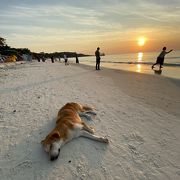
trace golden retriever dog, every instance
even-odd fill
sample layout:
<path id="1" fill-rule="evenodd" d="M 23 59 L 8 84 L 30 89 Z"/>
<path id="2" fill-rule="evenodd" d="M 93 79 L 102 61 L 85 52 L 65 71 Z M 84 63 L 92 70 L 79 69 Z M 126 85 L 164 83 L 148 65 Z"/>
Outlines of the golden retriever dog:
<path id="1" fill-rule="evenodd" d="M 84 117 L 87 119 L 91 119 L 91 116 L 88 114 L 96 115 L 95 111 L 94 113 L 94 108 L 84 105 L 77 103 L 71 102 L 73 103 L 68 103 L 61 108 L 58 113 L 55 128 L 47 135 L 45 139 L 41 141 L 42 146 L 43 145 L 44 149 L 49 155 L 51 161 L 55 160 L 59 157 L 61 147 L 68 142 L 75 138 L 80 137 L 85 137 L 93 140 L 98 141 L 105 143 L 109 142 L 107 138 L 94 135 L 94 129 L 86 124 L 81 118 Z"/>

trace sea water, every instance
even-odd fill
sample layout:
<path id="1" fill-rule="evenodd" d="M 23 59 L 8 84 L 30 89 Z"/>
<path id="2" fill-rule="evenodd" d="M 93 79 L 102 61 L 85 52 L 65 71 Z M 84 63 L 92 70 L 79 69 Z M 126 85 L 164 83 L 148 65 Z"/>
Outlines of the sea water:
<path id="1" fill-rule="evenodd" d="M 119 69 L 123 70 L 132 71 L 139 73 L 143 73 L 160 75 L 178 79 L 180 79 L 180 51 L 172 51 L 172 52 L 166 55 L 165 58 L 163 67 L 160 71 L 159 69 L 159 65 L 155 65 L 157 66 L 152 71 L 151 66 L 156 62 L 157 56 L 158 56 L 160 52 L 146 52 L 130 53 L 124 54 L 106 55 L 101 57 L 101 67 L 104 67 L 114 69 Z M 85 64 L 92 66 L 95 66 L 95 56 L 89 56 L 85 57 L 79 57 L 79 59 L 80 63 Z"/>

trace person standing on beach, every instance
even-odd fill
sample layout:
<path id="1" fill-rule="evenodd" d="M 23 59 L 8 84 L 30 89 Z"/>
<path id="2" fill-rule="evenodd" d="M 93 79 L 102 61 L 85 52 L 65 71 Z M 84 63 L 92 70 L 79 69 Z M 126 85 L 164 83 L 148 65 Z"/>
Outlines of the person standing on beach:
<path id="1" fill-rule="evenodd" d="M 54 63 L 54 57 L 52 55 L 51 58 L 52 63 Z"/>
<path id="2" fill-rule="evenodd" d="M 157 58 L 157 59 L 156 63 L 152 65 L 152 69 L 153 69 L 155 65 L 160 64 L 160 68 L 158 69 L 164 68 L 162 66 L 164 62 L 165 55 L 171 52 L 173 50 L 171 49 L 170 51 L 166 52 L 166 47 L 163 47 L 162 51 Z"/>
<path id="3" fill-rule="evenodd" d="M 75 55 L 76 59 L 76 63 L 79 63 L 79 61 L 77 53 Z"/>
<path id="4" fill-rule="evenodd" d="M 38 62 L 40 62 L 40 58 L 37 54 L 37 58 Z"/>
<path id="5" fill-rule="evenodd" d="M 98 50 L 100 50 L 99 46 L 95 52 L 96 60 L 96 70 L 100 70 L 100 58 L 101 60 L 100 55 L 100 51 Z"/>
<path id="6" fill-rule="evenodd" d="M 65 53 L 64 55 L 65 65 L 69 65 L 67 56 L 66 55 Z"/>

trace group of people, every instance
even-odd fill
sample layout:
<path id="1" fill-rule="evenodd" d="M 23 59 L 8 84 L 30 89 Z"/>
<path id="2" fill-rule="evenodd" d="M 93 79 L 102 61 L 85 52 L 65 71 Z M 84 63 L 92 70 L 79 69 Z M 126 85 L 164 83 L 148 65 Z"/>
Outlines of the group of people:
<path id="1" fill-rule="evenodd" d="M 64 54 L 63 57 L 64 59 L 65 65 L 69 65 L 68 58 L 66 54 Z M 76 57 L 76 63 L 79 63 L 78 55 L 76 53 L 75 59 Z M 55 57 L 51 56 L 51 62 L 54 63 L 54 58 Z M 61 58 L 59 56 L 59 61 L 61 61 Z"/>
<path id="2" fill-rule="evenodd" d="M 96 70 L 100 70 L 100 59 L 101 61 L 100 53 L 100 49 L 98 46 L 96 52 L 95 50 L 96 62 Z M 65 65 L 69 65 L 67 56 L 66 55 L 65 53 L 64 56 Z M 77 54 L 76 55 L 76 63 L 79 63 L 79 60 Z M 54 58 L 52 55 L 51 58 L 52 63 L 54 63 Z"/>
<path id="3" fill-rule="evenodd" d="M 173 50 L 171 49 L 170 51 L 166 51 L 166 47 L 163 47 L 162 51 L 161 52 L 157 58 L 156 63 L 155 62 L 152 66 L 152 70 L 153 69 L 155 65 L 159 64 L 159 69 L 160 71 L 162 67 L 163 68 L 164 61 L 165 55 L 171 52 Z M 95 52 L 96 60 L 96 64 L 95 68 L 96 70 L 100 70 L 100 66 L 101 58 L 100 48 L 98 46 Z M 66 54 L 65 53 L 63 57 L 64 59 L 65 65 L 69 65 L 68 60 L 68 58 Z M 79 63 L 79 60 L 77 55 L 77 53 L 75 57 L 76 59 L 76 63 Z M 51 58 L 52 63 L 54 63 L 54 58 L 52 55 Z M 40 58 L 38 58 L 39 63 L 40 62 Z M 60 57 L 59 60 L 60 62 Z"/>
<path id="4" fill-rule="evenodd" d="M 66 55 L 65 53 L 64 56 L 65 65 L 69 65 L 67 56 Z M 54 63 L 54 58 L 55 57 L 51 56 L 51 62 Z M 59 61 L 61 61 L 61 58 L 59 56 Z"/>

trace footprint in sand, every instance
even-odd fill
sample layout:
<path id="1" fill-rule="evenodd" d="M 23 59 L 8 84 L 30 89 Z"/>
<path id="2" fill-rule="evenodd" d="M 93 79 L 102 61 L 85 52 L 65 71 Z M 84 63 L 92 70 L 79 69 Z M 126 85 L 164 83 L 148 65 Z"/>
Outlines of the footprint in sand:
<path id="1" fill-rule="evenodd" d="M 123 135 L 125 142 L 129 143 L 129 142 L 133 143 L 134 142 L 136 144 L 143 144 L 145 141 L 141 135 L 137 132 L 132 132 L 134 133 L 131 133 L 128 135 L 125 134 Z"/>
<path id="2" fill-rule="evenodd" d="M 24 161 L 22 162 L 21 162 L 11 169 L 11 172 L 15 175 L 21 172 L 22 170 L 24 172 L 26 168 L 28 170 L 32 168 L 33 164 L 31 161 Z"/>
<path id="3" fill-rule="evenodd" d="M 128 134 L 130 135 L 125 134 L 123 135 L 125 143 L 129 144 L 128 145 L 128 147 L 131 153 L 133 153 L 135 155 L 139 155 L 138 150 L 138 146 L 144 143 L 145 141 L 141 135 L 137 132 L 133 132 L 133 133 Z"/>

